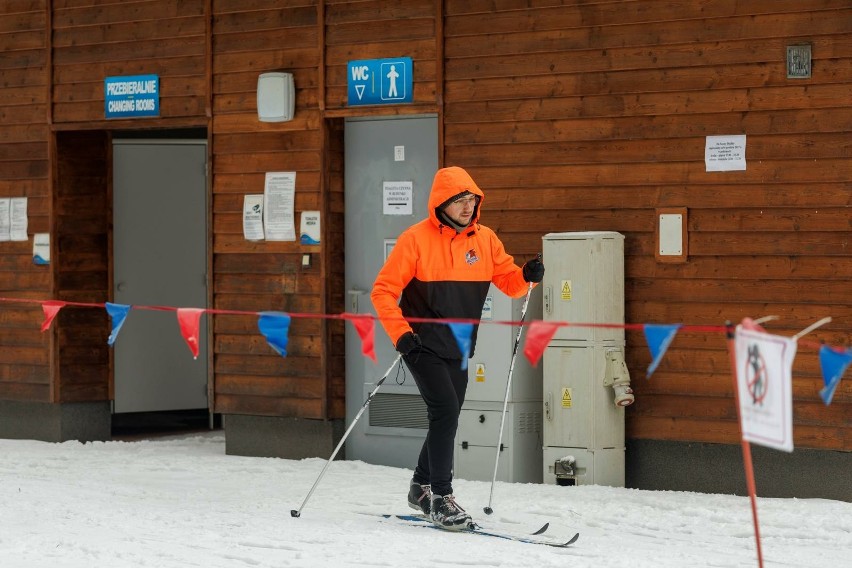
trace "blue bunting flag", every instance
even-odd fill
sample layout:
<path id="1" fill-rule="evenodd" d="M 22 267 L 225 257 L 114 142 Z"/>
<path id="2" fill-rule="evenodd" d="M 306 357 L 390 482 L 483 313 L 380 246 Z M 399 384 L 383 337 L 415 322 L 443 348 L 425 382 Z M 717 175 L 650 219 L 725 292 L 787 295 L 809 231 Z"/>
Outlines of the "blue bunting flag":
<path id="1" fill-rule="evenodd" d="M 461 368 L 463 370 L 467 369 L 470 352 L 473 324 L 467 323 L 448 323 L 447 325 L 449 326 L 458 344 L 459 350 L 462 355 Z"/>
<path id="2" fill-rule="evenodd" d="M 846 370 L 852 362 L 852 348 L 842 351 L 830 347 L 822 344 L 819 351 L 819 358 L 825 386 L 820 391 L 820 395 L 826 405 L 830 405 L 832 399 L 836 389 L 840 382 L 841 378 Z"/>
<path id="3" fill-rule="evenodd" d="M 647 343 L 653 359 L 647 370 L 646 379 L 651 376 L 658 366 L 681 325 L 679 324 L 667 325 L 644 324 L 643 329 Z"/>
<path id="4" fill-rule="evenodd" d="M 111 333 L 108 339 L 108 345 L 111 346 L 113 345 L 121 328 L 122 327 L 131 308 L 131 305 L 116 304 L 107 302 L 105 305 L 107 311 L 111 319 L 112 327 Z"/>
<path id="5" fill-rule="evenodd" d="M 285 313 L 277 312 L 261 312 L 258 321 L 258 328 L 272 348 L 283 357 L 287 356 L 288 333 L 291 317 Z"/>

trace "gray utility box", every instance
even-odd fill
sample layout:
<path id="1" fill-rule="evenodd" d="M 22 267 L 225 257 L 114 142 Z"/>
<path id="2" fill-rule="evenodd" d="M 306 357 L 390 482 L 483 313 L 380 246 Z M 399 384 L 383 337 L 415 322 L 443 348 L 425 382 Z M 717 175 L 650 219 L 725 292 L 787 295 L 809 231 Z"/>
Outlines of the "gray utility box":
<path id="1" fill-rule="evenodd" d="M 624 407 L 616 404 L 613 383 L 614 374 L 624 368 L 624 327 L 588 327 L 568 325 L 560 328 L 545 350 L 543 358 L 543 440 L 543 482 L 564 485 L 590 484 L 623 486 L 625 462 Z M 624 324 L 624 236 L 615 232 L 550 233 L 543 237 L 543 261 L 547 268 L 543 283 L 543 317 L 545 321 L 600 324 Z"/>
<path id="2" fill-rule="evenodd" d="M 504 401 L 514 345 L 519 326 L 494 322 L 520 322 L 524 298 L 514 299 L 508 297 L 492 285 L 482 313 L 482 323 L 479 328 L 475 355 L 470 359 L 468 370 L 469 376 L 466 400 L 461 412 L 456 440 L 454 471 L 456 477 L 472 480 L 492 481 Z M 497 476 L 498 481 L 540 483 L 542 479 L 542 367 L 533 368 L 523 354 L 524 332 L 517 353 L 508 397 Z M 536 286 L 531 293 L 525 321 L 542 318 L 541 288 Z"/>

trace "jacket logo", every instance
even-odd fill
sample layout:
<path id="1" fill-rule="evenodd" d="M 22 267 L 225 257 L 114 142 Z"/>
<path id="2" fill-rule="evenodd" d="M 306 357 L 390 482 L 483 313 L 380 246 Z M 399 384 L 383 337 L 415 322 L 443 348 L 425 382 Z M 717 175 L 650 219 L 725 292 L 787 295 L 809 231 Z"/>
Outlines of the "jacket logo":
<path id="1" fill-rule="evenodd" d="M 472 265 L 480 260 L 477 256 L 475 251 L 474 249 L 470 249 L 465 255 L 465 260 L 467 264 Z"/>

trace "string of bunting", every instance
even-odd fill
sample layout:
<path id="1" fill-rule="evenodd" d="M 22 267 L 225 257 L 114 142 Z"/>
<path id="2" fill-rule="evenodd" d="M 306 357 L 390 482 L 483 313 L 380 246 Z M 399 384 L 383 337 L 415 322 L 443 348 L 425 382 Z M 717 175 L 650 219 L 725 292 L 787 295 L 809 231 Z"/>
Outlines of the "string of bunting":
<path id="1" fill-rule="evenodd" d="M 258 329 L 272 349 L 282 357 L 286 357 L 290 322 L 292 318 L 310 318 L 343 320 L 351 322 L 362 341 L 362 353 L 376 364 L 375 343 L 375 316 L 367 314 L 333 314 L 265 312 L 161 306 L 146 306 L 109 303 L 89 303 L 52 300 L 35 300 L 0 297 L 0 302 L 27 303 L 41 304 L 44 315 L 41 331 L 47 331 L 62 308 L 69 306 L 105 309 L 111 320 L 112 328 L 107 343 L 113 345 L 131 310 L 136 309 L 175 312 L 180 331 L 194 358 L 198 358 L 200 317 L 204 314 L 239 315 L 258 317 Z M 468 319 L 405 318 L 408 322 L 445 324 L 449 326 L 462 353 L 469 354 L 473 328 L 478 324 L 519 325 L 527 326 L 523 352 L 532 366 L 536 366 L 549 343 L 561 327 L 622 328 L 626 330 L 642 330 L 653 361 L 646 370 L 646 378 L 650 378 L 662 360 L 668 348 L 679 332 L 725 333 L 727 328 L 722 326 L 675 324 L 635 324 L 581 323 L 535 320 L 528 322 L 496 321 L 483 321 Z M 817 348 L 824 386 L 820 391 L 820 396 L 826 405 L 830 405 L 842 377 L 852 362 L 852 347 L 840 347 L 798 340 L 798 344 Z M 766 332 L 759 326 L 750 325 L 746 328 Z M 467 357 L 462 357 L 462 368 L 467 369 Z"/>

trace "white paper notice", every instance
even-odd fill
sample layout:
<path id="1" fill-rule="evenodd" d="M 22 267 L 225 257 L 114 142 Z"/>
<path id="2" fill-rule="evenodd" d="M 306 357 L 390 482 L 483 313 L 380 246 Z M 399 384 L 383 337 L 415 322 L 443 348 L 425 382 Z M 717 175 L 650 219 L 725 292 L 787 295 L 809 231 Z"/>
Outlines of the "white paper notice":
<path id="1" fill-rule="evenodd" d="M 39 265 L 48 265 L 50 262 L 50 237 L 49 233 L 36 233 L 34 236 L 33 251 L 33 263 Z"/>
<path id="2" fill-rule="evenodd" d="M 27 206 L 27 197 L 19 197 L 17 198 L 11 198 L 10 211 L 10 237 L 12 241 L 28 241 L 27 231 L 28 227 Z"/>
<path id="3" fill-rule="evenodd" d="M 295 172 L 267 172 L 265 180 L 263 212 L 266 240 L 271 241 L 296 241 L 294 215 Z"/>
<path id="4" fill-rule="evenodd" d="M 789 452 L 793 451 L 792 422 L 792 365 L 798 346 L 794 339 L 748 330 L 738 325 L 735 340 L 738 393 L 743 439 L 761 445 Z"/>
<path id="5" fill-rule="evenodd" d="M 706 171 L 727 171 L 746 170 L 746 161 L 745 157 L 746 145 L 746 135 L 730 135 L 728 136 L 707 136 L 705 144 L 705 161 Z"/>
<path id="6" fill-rule="evenodd" d="M 264 240 L 263 217 L 263 204 L 264 196 L 261 194 L 244 195 L 243 218 L 243 225 L 244 239 L 252 241 Z"/>
<path id="7" fill-rule="evenodd" d="M 10 228 L 10 214 L 11 198 L 0 198 L 0 242 L 8 241 L 11 239 Z"/>
<path id="8" fill-rule="evenodd" d="M 413 215 L 413 181 L 387 181 L 383 183 L 383 215 Z"/>
<path id="9" fill-rule="evenodd" d="M 320 211 L 301 211 L 300 228 L 300 244 L 307 245 L 315 245 L 320 244 Z"/>

